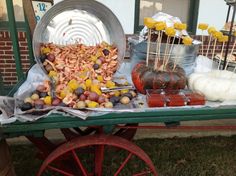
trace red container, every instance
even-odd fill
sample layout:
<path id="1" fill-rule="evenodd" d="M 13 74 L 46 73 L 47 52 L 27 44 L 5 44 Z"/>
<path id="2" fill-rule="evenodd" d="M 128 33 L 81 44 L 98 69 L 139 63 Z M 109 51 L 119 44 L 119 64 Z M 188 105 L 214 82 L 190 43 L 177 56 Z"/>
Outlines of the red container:
<path id="1" fill-rule="evenodd" d="M 185 94 L 185 95 L 188 100 L 187 105 L 193 106 L 196 105 L 205 105 L 206 101 L 204 96 L 198 93 L 187 93 L 189 94 Z"/>
<path id="2" fill-rule="evenodd" d="M 175 107 L 184 106 L 189 105 L 187 106 L 205 105 L 206 101 L 204 96 L 198 93 L 195 93 L 189 90 L 167 90 L 159 89 L 155 90 L 151 89 L 149 90 L 147 90 L 147 96 L 146 94 L 147 103 L 149 107 Z"/>
<path id="3" fill-rule="evenodd" d="M 178 94 L 170 94 L 166 96 L 167 104 L 167 106 L 173 107 L 178 106 L 185 106 L 186 104 L 186 99 L 184 95 Z"/>
<path id="4" fill-rule="evenodd" d="M 149 107 L 164 107 L 166 105 L 165 96 L 162 92 L 162 90 L 147 90 L 147 92 L 146 96 L 147 102 Z"/>

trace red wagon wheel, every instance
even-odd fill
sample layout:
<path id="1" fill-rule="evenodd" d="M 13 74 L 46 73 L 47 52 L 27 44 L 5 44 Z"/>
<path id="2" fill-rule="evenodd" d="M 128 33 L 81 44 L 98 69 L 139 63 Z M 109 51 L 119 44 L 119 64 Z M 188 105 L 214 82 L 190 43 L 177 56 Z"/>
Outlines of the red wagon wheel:
<path id="1" fill-rule="evenodd" d="M 109 135 L 93 135 L 91 136 L 86 136 L 77 138 L 70 141 L 60 146 L 54 151 L 49 155 L 43 163 L 37 175 L 40 176 L 49 174 L 53 175 L 74 176 L 82 175 L 85 176 L 100 176 L 104 175 L 115 176 L 122 175 L 143 176 L 152 175 L 157 176 L 157 173 L 153 164 L 151 160 L 147 154 L 140 148 L 131 142 L 127 140 L 120 137 Z M 84 148 L 89 148 L 93 150 L 93 152 L 84 153 L 82 152 Z M 109 150 L 112 148 L 119 149 L 118 152 L 115 150 Z"/>

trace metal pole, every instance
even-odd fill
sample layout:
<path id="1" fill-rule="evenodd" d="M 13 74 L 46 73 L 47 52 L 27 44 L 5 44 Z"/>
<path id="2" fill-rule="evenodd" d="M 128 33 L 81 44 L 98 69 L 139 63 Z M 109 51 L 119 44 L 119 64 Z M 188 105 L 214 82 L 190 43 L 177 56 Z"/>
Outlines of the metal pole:
<path id="1" fill-rule="evenodd" d="M 236 11 L 236 4 L 234 4 L 233 7 L 233 14 L 230 28 L 229 35 L 229 39 L 227 43 L 225 56 L 224 60 L 223 71 L 225 69 L 226 65 L 227 58 L 229 50 L 229 46 L 231 41 L 233 28 L 234 24 L 235 15 Z"/>
<path id="2" fill-rule="evenodd" d="M 228 22 L 231 9 L 231 5 L 229 5 L 227 14 L 226 23 Z"/>
<path id="3" fill-rule="evenodd" d="M 24 78 L 24 74 L 22 69 L 21 60 L 20 52 L 19 48 L 18 37 L 17 29 L 15 19 L 13 4 L 13 1 L 11 0 L 6 0 L 7 9 L 8 15 L 9 24 L 10 36 L 12 41 L 13 47 L 14 57 L 16 66 L 16 70 L 18 79 L 18 81 Z"/>

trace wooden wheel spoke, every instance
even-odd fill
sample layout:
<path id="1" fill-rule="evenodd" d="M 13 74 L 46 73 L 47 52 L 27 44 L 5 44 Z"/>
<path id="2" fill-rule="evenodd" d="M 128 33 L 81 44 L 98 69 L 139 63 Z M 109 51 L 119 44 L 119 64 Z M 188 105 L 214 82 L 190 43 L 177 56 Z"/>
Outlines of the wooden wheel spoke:
<path id="1" fill-rule="evenodd" d="M 147 171 L 143 171 L 139 173 L 133 174 L 133 176 L 144 176 L 149 174 L 153 172 L 150 170 L 145 170 Z"/>
<path id="2" fill-rule="evenodd" d="M 119 174 L 128 162 L 132 156 L 134 154 L 130 153 L 129 154 L 123 162 L 114 175 L 114 176 L 118 176 Z"/>
<path id="3" fill-rule="evenodd" d="M 74 176 L 74 175 L 65 171 L 49 165 L 47 167 L 48 169 L 61 174 L 65 176 Z"/>
<path id="4" fill-rule="evenodd" d="M 72 153 L 74 158 L 80 169 L 84 176 L 89 176 L 87 169 L 85 168 L 77 155 L 75 151 L 76 150 L 72 150 Z"/>
<path id="5" fill-rule="evenodd" d="M 104 157 L 104 150 L 105 146 L 103 145 L 97 145 L 99 146 L 94 146 L 96 147 L 95 150 L 95 175 L 98 176 L 102 176 L 102 168 Z"/>

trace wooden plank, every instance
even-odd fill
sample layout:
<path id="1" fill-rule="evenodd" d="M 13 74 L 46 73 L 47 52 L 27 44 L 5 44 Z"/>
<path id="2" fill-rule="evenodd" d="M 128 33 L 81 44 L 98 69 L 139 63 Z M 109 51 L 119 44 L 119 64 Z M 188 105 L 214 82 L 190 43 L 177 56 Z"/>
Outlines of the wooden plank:
<path id="1" fill-rule="evenodd" d="M 0 143 L 0 157 L 1 155 L 0 160 L 0 175 L 3 176 L 14 176 L 16 175 L 14 169 L 11 159 L 10 152 L 9 153 L 9 148 L 5 140 L 1 140 Z"/>
<path id="2" fill-rule="evenodd" d="M 23 0 L 22 3 L 23 3 L 23 7 L 25 15 L 27 18 L 27 19 L 29 26 L 31 34 L 31 38 L 33 35 L 33 33 L 36 26 L 36 23 L 34 10 L 32 4 L 33 3 L 29 0 Z"/>

